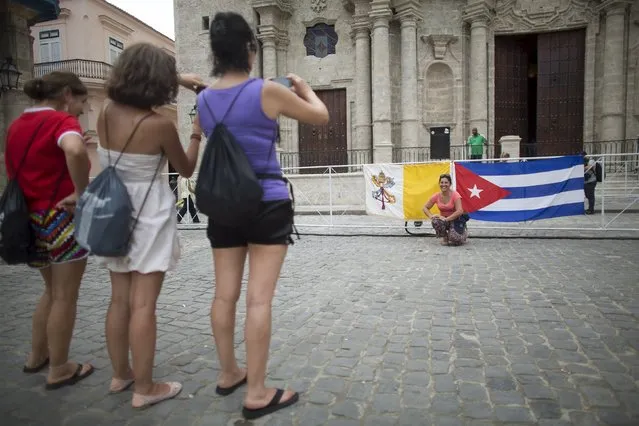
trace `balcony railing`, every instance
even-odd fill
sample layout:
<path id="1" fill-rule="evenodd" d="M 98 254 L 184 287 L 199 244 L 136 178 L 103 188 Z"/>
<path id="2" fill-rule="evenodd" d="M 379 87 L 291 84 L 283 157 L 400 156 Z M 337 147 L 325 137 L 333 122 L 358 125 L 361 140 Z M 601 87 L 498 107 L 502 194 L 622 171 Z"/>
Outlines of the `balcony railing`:
<path id="1" fill-rule="evenodd" d="M 61 61 L 40 63 L 34 64 L 34 73 L 35 77 L 41 77 L 51 72 L 64 70 L 72 72 L 78 76 L 77 77 L 101 80 L 106 80 L 112 67 L 110 64 L 103 62 L 80 59 L 72 59 Z"/>

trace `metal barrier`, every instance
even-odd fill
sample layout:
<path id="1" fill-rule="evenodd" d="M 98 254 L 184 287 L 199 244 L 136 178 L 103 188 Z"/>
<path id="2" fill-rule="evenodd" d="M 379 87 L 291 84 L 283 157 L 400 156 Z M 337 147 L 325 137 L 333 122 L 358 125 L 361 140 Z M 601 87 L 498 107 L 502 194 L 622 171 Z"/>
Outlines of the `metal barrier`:
<path id="1" fill-rule="evenodd" d="M 306 228 L 320 228 L 336 230 L 373 230 L 404 231 L 407 225 L 404 221 L 366 215 L 365 208 L 366 187 L 360 165 L 338 165 L 332 166 L 289 167 L 282 170 L 293 185 L 296 202 L 296 226 L 301 229 Z M 596 189 L 596 215 L 573 216 L 520 223 L 505 223 L 469 221 L 469 229 L 525 231 L 543 230 L 582 231 L 596 231 L 639 232 L 639 153 L 621 153 L 619 154 L 602 154 L 594 157 L 601 162 L 604 171 L 603 182 L 598 183 Z M 181 214 L 180 229 L 202 228 L 206 226 L 207 218 L 199 213 L 200 223 L 192 223 L 190 205 Z M 526 161 L 548 157 L 527 157 L 525 158 L 508 158 L 508 161 Z M 462 160 L 465 161 L 499 162 L 505 159 Z M 172 185 L 177 199 L 184 199 L 183 194 L 177 195 L 177 185 Z M 416 162 L 395 164 L 426 164 L 437 160 Z M 429 222 L 425 221 L 421 229 L 430 231 Z M 178 177 L 173 174 L 170 178 Z M 452 165 L 457 161 L 450 161 Z"/>

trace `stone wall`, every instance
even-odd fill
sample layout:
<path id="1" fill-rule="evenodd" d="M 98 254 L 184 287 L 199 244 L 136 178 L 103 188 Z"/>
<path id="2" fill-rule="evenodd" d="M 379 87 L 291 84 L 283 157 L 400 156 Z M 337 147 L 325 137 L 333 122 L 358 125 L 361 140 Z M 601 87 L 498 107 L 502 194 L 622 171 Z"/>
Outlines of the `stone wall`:
<path id="1" fill-rule="evenodd" d="M 465 139 L 468 108 L 464 101 L 466 99 L 463 72 L 464 57 L 462 40 L 464 32 L 464 24 L 462 20 L 462 12 L 467 0 L 434 0 L 422 3 L 422 11 L 423 19 L 418 30 L 418 66 L 421 83 L 419 93 L 421 108 L 420 120 L 422 129 L 420 146 L 430 146 L 429 128 L 449 126 L 451 130 L 451 144 L 459 144 Z"/>
<path id="2" fill-rule="evenodd" d="M 635 138 L 639 140 L 639 3 L 635 2 L 631 10 L 630 17 L 630 26 L 628 36 L 629 51 L 628 64 L 628 75 L 627 82 L 628 86 L 627 109 L 626 138 L 631 139 Z"/>
<path id="3" fill-rule="evenodd" d="M 22 74 L 19 81 L 19 88 L 2 93 L 0 100 L 0 190 L 6 183 L 6 173 L 4 159 L 5 143 L 7 129 L 11 122 L 17 118 L 25 108 L 29 107 L 32 103 L 28 97 L 22 92 L 22 85 L 32 78 L 33 62 L 31 43 L 27 20 L 34 16 L 34 11 L 15 4 L 8 5 L 4 1 L 2 4 L 3 10 L 0 10 L 0 20 L 2 35 L 3 44 L 0 48 L 6 56 L 11 56 L 15 65 Z M 4 56 L 0 60 L 5 60 Z"/>

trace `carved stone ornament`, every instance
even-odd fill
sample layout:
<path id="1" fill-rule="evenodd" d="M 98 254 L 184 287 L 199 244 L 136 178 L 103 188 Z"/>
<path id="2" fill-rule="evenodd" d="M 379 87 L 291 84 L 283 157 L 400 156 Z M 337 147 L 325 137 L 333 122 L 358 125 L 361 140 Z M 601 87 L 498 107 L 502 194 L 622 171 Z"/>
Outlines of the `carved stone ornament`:
<path id="1" fill-rule="evenodd" d="M 448 48 L 449 44 L 458 42 L 458 37 L 453 35 L 447 34 L 432 34 L 434 35 L 422 36 L 422 41 L 431 44 L 433 51 L 433 55 L 435 59 L 439 60 L 443 60 L 446 55 Z"/>
<path id="2" fill-rule="evenodd" d="M 495 33 L 510 33 L 552 30 L 557 30 L 574 27 L 588 25 L 594 16 L 596 1 L 592 0 L 498 0 L 496 6 L 496 12 L 493 26 Z"/>
<path id="3" fill-rule="evenodd" d="M 326 10 L 327 6 L 327 1 L 329 0 L 311 0 L 311 8 L 314 12 L 319 13 L 320 13 Z"/>

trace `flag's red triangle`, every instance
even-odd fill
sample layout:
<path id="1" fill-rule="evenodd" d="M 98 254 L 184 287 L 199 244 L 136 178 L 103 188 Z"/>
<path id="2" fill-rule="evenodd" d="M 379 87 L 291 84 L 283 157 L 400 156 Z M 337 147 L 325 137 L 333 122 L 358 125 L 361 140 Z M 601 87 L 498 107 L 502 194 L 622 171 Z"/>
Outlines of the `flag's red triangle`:
<path id="1" fill-rule="evenodd" d="M 490 182 L 458 163 L 455 164 L 456 191 L 461 195 L 463 208 L 465 212 L 470 213 L 477 211 L 509 195 L 510 192 Z"/>

